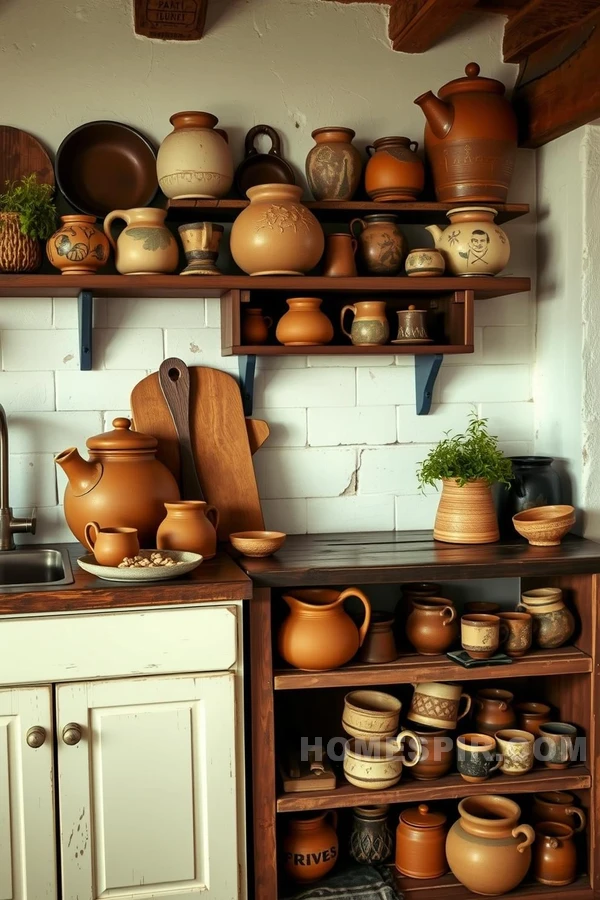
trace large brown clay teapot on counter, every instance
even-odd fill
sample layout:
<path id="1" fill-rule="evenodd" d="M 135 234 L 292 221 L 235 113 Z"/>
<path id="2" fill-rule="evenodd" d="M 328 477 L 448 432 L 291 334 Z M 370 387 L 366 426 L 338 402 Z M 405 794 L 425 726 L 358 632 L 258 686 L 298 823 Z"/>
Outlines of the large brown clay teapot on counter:
<path id="1" fill-rule="evenodd" d="M 156 547 L 156 531 L 165 514 L 164 503 L 179 500 L 179 490 L 176 481 L 167 468 L 156 459 L 157 439 L 151 436 L 130 430 L 131 420 L 120 417 L 113 420 L 114 430 L 88 438 L 89 460 L 83 460 L 76 448 L 68 448 L 54 460 L 64 470 L 69 482 L 65 491 L 64 508 L 67 523 L 78 540 L 85 544 L 84 529 L 87 522 L 94 521 L 101 527 L 133 527 L 138 529 L 140 545 L 147 548 Z"/>

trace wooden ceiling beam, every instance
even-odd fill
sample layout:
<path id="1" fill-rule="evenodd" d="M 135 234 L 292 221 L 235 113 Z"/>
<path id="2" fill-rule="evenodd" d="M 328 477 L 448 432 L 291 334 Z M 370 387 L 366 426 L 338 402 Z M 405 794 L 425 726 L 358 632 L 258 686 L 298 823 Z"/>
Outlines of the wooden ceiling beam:
<path id="1" fill-rule="evenodd" d="M 464 13 L 469 12 L 476 4 L 478 0 L 395 0 L 390 8 L 389 35 L 394 50 L 409 53 L 421 53 L 427 51 L 439 41 Z"/>
<path id="2" fill-rule="evenodd" d="M 599 0 L 529 0 L 523 8 L 510 18 L 506 25 L 504 33 L 503 50 L 504 61 L 511 63 L 520 62 L 566 29 L 579 24 L 599 10 Z"/>

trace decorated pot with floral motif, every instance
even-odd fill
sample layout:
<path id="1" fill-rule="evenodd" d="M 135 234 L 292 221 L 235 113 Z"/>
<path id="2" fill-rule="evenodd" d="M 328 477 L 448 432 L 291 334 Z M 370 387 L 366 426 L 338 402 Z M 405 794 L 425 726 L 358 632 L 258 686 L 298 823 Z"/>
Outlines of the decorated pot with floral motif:
<path id="1" fill-rule="evenodd" d="M 353 235 L 358 238 L 358 248 L 359 262 L 364 273 L 368 275 L 387 276 L 394 276 L 400 272 L 407 249 L 406 240 L 398 225 L 396 215 L 376 213 L 353 219 L 350 223 L 350 229 Z"/>
<path id="2" fill-rule="evenodd" d="M 97 225 L 95 216 L 79 214 L 61 216 L 61 227 L 47 240 L 46 251 L 50 263 L 64 275 L 94 274 L 107 263 L 109 256 L 109 243 L 107 237 Z"/>

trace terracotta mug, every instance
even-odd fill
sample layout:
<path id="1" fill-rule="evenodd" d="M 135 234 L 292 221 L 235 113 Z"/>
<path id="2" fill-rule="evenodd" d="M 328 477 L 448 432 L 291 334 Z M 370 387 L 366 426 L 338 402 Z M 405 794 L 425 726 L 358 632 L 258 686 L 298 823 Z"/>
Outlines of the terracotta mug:
<path id="1" fill-rule="evenodd" d="M 529 613 L 523 612 L 500 612 L 498 614 L 501 624 L 505 626 L 500 636 L 501 649 L 509 656 L 513 658 L 517 658 L 523 656 L 531 648 L 532 640 L 532 617 Z"/>
<path id="2" fill-rule="evenodd" d="M 407 717 L 410 721 L 436 728 L 452 730 L 456 728 L 457 722 L 467 715 L 471 707 L 471 698 L 468 694 L 463 693 L 460 685 L 430 682 L 415 684 L 410 710 Z M 464 698 L 465 702 L 464 710 L 459 714 L 460 701 Z"/>
<path id="3" fill-rule="evenodd" d="M 577 872 L 577 856 L 573 830 L 564 824 L 553 822 L 540 822 L 535 827 L 536 838 L 533 848 L 533 874 L 536 880 L 542 884 L 554 886 L 560 886 L 569 884 L 575 880 Z"/>
<path id="4" fill-rule="evenodd" d="M 497 732 L 495 737 L 503 758 L 500 768 L 505 775 L 523 775 L 530 771 L 534 764 L 534 749 L 535 739 L 533 735 L 528 732 L 515 729 L 504 729 Z"/>
<path id="5" fill-rule="evenodd" d="M 497 652 L 500 641 L 500 620 L 498 616 L 486 614 L 471 614 L 461 616 L 461 645 L 472 659 L 486 659 L 491 657 Z"/>
<path id="6" fill-rule="evenodd" d="M 342 233 L 327 234 L 324 259 L 323 276 L 332 277 L 357 277 L 357 272 L 355 257 L 358 241 L 349 234 Z"/>
<path id="7" fill-rule="evenodd" d="M 573 829 L 575 833 L 580 833 L 585 829 L 587 822 L 586 812 L 575 805 L 576 801 L 573 794 L 566 792 L 544 792 L 534 795 L 532 810 L 532 820 L 534 824 L 541 822 L 555 822 L 566 825 Z"/>
<path id="8" fill-rule="evenodd" d="M 539 728 L 543 725 L 551 720 L 551 707 L 547 704 L 535 702 L 522 702 L 515 705 L 514 709 L 517 715 L 518 727 L 524 731 L 528 731 L 536 737 L 540 735 Z"/>
<path id="9" fill-rule="evenodd" d="M 100 528 L 97 522 L 88 522 L 84 529 L 85 542 L 92 552 L 98 564 L 107 566 L 116 567 L 122 562 L 125 557 L 133 557 L 140 553 L 137 528 L 119 527 Z"/>
<path id="10" fill-rule="evenodd" d="M 463 780 L 469 783 L 479 783 L 488 779 L 492 773 L 499 769 L 503 761 L 502 754 L 497 752 L 497 741 L 492 737 L 484 734 L 468 733 L 458 737 L 456 742 L 457 750 L 457 768 Z"/>
<path id="11" fill-rule="evenodd" d="M 477 709 L 474 718 L 474 724 L 477 731 L 493 736 L 499 729 L 513 729 L 516 725 L 516 718 L 512 704 L 515 696 L 510 692 L 500 688 L 485 688 L 477 691 L 474 702 Z"/>
<path id="12" fill-rule="evenodd" d="M 577 737 L 577 727 L 567 723 L 549 722 L 540 726 L 539 733 L 542 740 L 541 754 L 544 764 L 551 769 L 564 769 L 568 767 L 573 757 L 575 741 Z"/>
<path id="13" fill-rule="evenodd" d="M 421 747 L 421 756 L 411 770 L 411 777 L 419 781 L 435 780 L 445 775 L 451 770 L 454 760 L 454 742 L 448 730 L 429 728 L 420 724 L 412 729 L 419 739 Z M 407 744 L 407 755 L 411 762 L 418 751 L 418 745 L 409 738 Z"/>
<path id="14" fill-rule="evenodd" d="M 381 739 L 392 737 L 397 733 L 402 703 L 395 697 L 382 691 L 366 690 L 357 690 L 349 693 L 345 696 L 342 723 L 344 730 L 353 737 L 365 739 L 373 737 Z"/>

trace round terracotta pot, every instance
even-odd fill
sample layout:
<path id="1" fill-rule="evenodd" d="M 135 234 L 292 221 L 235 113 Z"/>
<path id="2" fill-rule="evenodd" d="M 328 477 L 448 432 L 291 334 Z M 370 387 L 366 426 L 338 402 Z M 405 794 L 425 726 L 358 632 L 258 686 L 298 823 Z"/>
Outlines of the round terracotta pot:
<path id="1" fill-rule="evenodd" d="M 469 544 L 489 543 L 499 540 L 499 529 L 490 485 L 485 479 L 476 479 L 461 486 L 454 479 L 442 479 L 442 492 L 436 515 L 433 537 L 437 540 L 450 543 Z"/>
<path id="2" fill-rule="evenodd" d="M 533 795 L 532 820 L 534 824 L 541 822 L 556 822 L 572 828 L 575 833 L 581 832 L 586 828 L 587 820 L 585 812 L 577 806 L 575 796 L 567 792 L 545 792 Z"/>
<path id="3" fill-rule="evenodd" d="M 388 824 L 389 805 L 354 807 L 353 812 L 353 822 L 349 845 L 349 852 L 353 859 L 358 863 L 371 865 L 385 862 L 392 854 L 394 844 L 392 832 Z"/>
<path id="4" fill-rule="evenodd" d="M 359 185 L 362 168 L 361 155 L 352 143 L 355 133 L 351 128 L 330 126 L 317 129 L 311 134 L 316 143 L 307 156 L 305 169 L 309 187 L 316 201 L 348 201 L 352 199 Z"/>
<path id="5" fill-rule="evenodd" d="M 447 833 L 447 817 L 443 813 L 431 811 L 427 805 L 422 804 L 415 808 L 406 809 L 400 814 L 398 826 L 396 830 L 396 844 L 395 867 L 403 875 L 418 879 L 439 878 L 448 871 L 448 865 L 446 860 L 445 845 Z"/>
<path id="6" fill-rule="evenodd" d="M 96 216 L 79 214 L 61 216 L 62 225 L 46 242 L 46 251 L 50 263 L 64 275 L 94 274 L 107 263 L 109 256 L 109 241 L 103 232 L 96 224 Z"/>
<path id="7" fill-rule="evenodd" d="M 524 592 L 521 596 L 522 603 L 517 606 L 517 610 L 530 613 L 533 618 L 533 639 L 535 644 L 542 649 L 551 649 L 559 647 L 566 643 L 572 636 L 575 630 L 575 621 L 572 613 L 565 604 L 562 598 L 562 591 L 558 588 L 537 588 Z"/>
<path id="8" fill-rule="evenodd" d="M 261 345 L 267 343 L 269 328 L 272 327 L 273 321 L 271 317 L 263 315 L 262 309 L 258 308 L 247 308 L 242 319 L 241 330 L 242 342 L 246 345 Z"/>
<path id="9" fill-rule="evenodd" d="M 424 655 L 437 655 L 445 652 L 458 640 L 458 631 L 457 614 L 452 602 L 443 598 L 429 597 L 424 597 L 420 599 L 412 599 L 412 609 L 406 623 L 406 636 L 418 653 Z"/>
<path id="10" fill-rule="evenodd" d="M 176 113 L 169 118 L 174 129 L 163 141 L 157 154 L 157 173 L 161 190 L 170 199 L 198 198 L 217 199 L 226 195 L 233 183 L 233 163 L 231 151 L 222 131 L 214 129 L 219 119 L 210 113 L 188 111 Z"/>
<path id="11" fill-rule="evenodd" d="M 290 310 L 282 316 L 277 325 L 276 332 L 276 339 L 281 343 L 288 346 L 319 345 L 330 343 L 334 335 L 333 325 L 324 313 L 320 310 L 322 300 L 318 298 L 291 298 L 286 301 Z"/>
<path id="12" fill-rule="evenodd" d="M 385 664 L 396 660 L 398 656 L 393 630 L 394 618 L 392 614 L 381 612 L 372 612 L 369 628 L 358 658 L 361 663 L 368 664 Z"/>
<path id="13" fill-rule="evenodd" d="M 570 827 L 564 824 L 553 822 L 540 822 L 535 827 L 536 838 L 533 850 L 533 873 L 536 880 L 542 884 L 556 886 L 567 885 L 575 880 L 577 872 L 577 854 L 574 839 L 574 832 Z"/>
<path id="14" fill-rule="evenodd" d="M 324 235 L 318 220 L 300 201 L 302 189 L 296 185 L 274 184 L 265 184 L 250 188 L 246 193 L 251 203 L 237 217 L 233 224 L 230 237 L 230 249 L 234 260 L 242 270 L 251 275 L 271 275 L 275 274 L 302 275 L 314 268 L 321 258 L 324 248 Z"/>
<path id="15" fill-rule="evenodd" d="M 40 242 L 28 237 L 21 232 L 19 215 L 15 213 L 0 213 L 0 273 L 24 273 L 37 271 L 42 262 L 42 253 Z"/>
<path id="16" fill-rule="evenodd" d="M 475 730 L 492 736 L 501 729 L 513 729 L 516 724 L 516 717 L 512 704 L 515 696 L 509 691 L 497 688 L 485 688 L 477 691 L 473 702 L 475 710 L 474 721 Z"/>
<path id="17" fill-rule="evenodd" d="M 417 155 L 418 143 L 407 138 L 394 136 L 381 138 L 374 141 L 373 145 L 366 148 L 370 157 L 365 170 L 365 189 L 372 201 L 414 201 L 423 190 L 425 176 L 423 163 Z"/>
<path id="18" fill-rule="evenodd" d="M 319 813 L 311 812 L 289 817 L 287 832 L 282 843 L 284 869 L 295 881 L 304 883 L 318 880 L 328 873 L 334 866 L 338 858 L 337 813 L 332 810 Z"/>
<path id="19" fill-rule="evenodd" d="M 188 551 L 201 554 L 206 559 L 211 559 L 216 555 L 217 543 L 217 532 L 219 517 L 217 509 L 203 501 L 181 501 L 174 503 L 164 503 L 167 514 L 159 526 L 157 533 L 157 549 Z"/>
<path id="20" fill-rule="evenodd" d="M 124 275 L 167 274 L 175 271 L 179 261 L 179 252 L 176 240 L 164 224 L 167 211 L 155 208 L 136 208 L 127 210 L 113 210 L 104 220 L 104 231 L 115 253 L 115 264 L 118 271 Z M 120 233 L 116 243 L 111 232 L 111 224 L 116 219 L 123 219 L 126 223 L 126 228 Z"/>
<path id="21" fill-rule="evenodd" d="M 448 773 L 452 768 L 455 756 L 454 747 L 454 741 L 448 730 L 431 728 L 421 725 L 412 727 L 420 742 L 422 748 L 421 757 L 409 772 L 415 780 L 426 781 L 439 779 Z M 417 744 L 411 739 L 407 740 L 407 754 L 411 760 L 417 752 Z"/>
<path id="22" fill-rule="evenodd" d="M 504 797 L 492 795 L 479 795 L 463 799 L 458 806 L 460 818 L 450 829 L 446 843 L 447 860 L 452 872 L 459 881 L 474 893 L 497 896 L 507 893 L 517 886 L 525 876 L 531 863 L 531 848 L 535 835 L 531 826 L 517 823 L 522 811 L 514 801 Z"/>
<path id="23" fill-rule="evenodd" d="M 350 230 L 358 239 L 358 254 L 362 269 L 367 275 L 386 276 L 394 276 L 400 272 L 404 258 L 407 252 L 407 242 L 397 223 L 397 216 L 393 214 L 385 214 L 378 213 L 366 215 L 362 218 L 351 219 Z"/>
<path id="24" fill-rule="evenodd" d="M 465 207 L 451 210 L 446 214 L 451 224 L 443 230 L 437 225 L 427 226 L 426 230 L 432 234 L 436 249 L 442 253 L 448 274 L 459 276 L 494 276 L 505 268 L 510 257 L 510 245 L 507 235 L 494 221 L 497 214 L 495 209 L 483 207 Z"/>
<path id="25" fill-rule="evenodd" d="M 552 716 L 551 707 L 547 704 L 535 702 L 521 702 L 514 706 L 519 728 L 532 734 L 536 737 L 540 735 L 539 727 L 552 720 Z M 547 817 L 550 821 L 552 817 Z"/>

